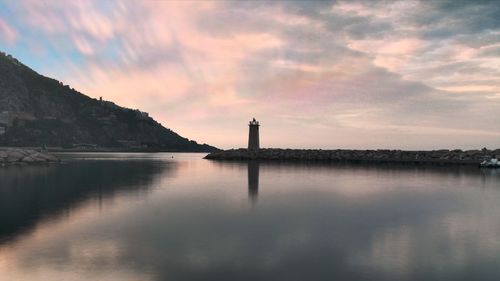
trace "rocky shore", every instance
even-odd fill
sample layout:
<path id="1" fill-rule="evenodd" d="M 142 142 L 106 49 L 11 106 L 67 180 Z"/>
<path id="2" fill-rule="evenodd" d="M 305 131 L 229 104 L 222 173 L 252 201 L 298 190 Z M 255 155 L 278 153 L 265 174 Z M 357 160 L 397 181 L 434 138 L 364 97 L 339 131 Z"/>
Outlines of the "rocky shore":
<path id="1" fill-rule="evenodd" d="M 267 149 L 261 149 L 258 151 L 250 151 L 246 149 L 234 149 L 210 153 L 204 159 L 223 160 L 266 160 L 289 161 L 319 161 L 342 162 L 362 162 L 385 163 L 437 164 L 479 165 L 484 160 L 496 157 L 500 157 L 500 149 L 494 150 L 483 149 L 481 150 L 443 150 L 421 151 L 387 150 L 332 150 L 286 149 L 278 149 L 271 148 Z"/>
<path id="2" fill-rule="evenodd" d="M 59 158 L 51 154 L 38 152 L 34 150 L 14 148 L 0 148 L 0 166 L 13 165 L 21 165 L 44 164 L 55 163 L 60 162 Z"/>

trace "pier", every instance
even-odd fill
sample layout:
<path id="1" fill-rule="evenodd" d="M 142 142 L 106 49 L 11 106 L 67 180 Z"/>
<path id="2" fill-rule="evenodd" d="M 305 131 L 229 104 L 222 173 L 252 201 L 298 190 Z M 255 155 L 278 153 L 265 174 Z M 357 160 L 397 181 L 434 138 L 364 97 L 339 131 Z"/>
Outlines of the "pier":
<path id="1" fill-rule="evenodd" d="M 263 160 L 286 161 L 319 161 L 342 162 L 360 162 L 383 163 L 399 163 L 422 164 L 447 164 L 470 165 L 478 165 L 484 160 L 500 156 L 500 149 L 494 150 L 441 150 L 419 151 L 391 150 L 350 150 L 342 149 L 332 150 L 310 149 L 283 149 L 269 148 L 256 151 L 241 148 L 243 149 L 233 149 L 210 153 L 204 159 L 223 160 Z"/>

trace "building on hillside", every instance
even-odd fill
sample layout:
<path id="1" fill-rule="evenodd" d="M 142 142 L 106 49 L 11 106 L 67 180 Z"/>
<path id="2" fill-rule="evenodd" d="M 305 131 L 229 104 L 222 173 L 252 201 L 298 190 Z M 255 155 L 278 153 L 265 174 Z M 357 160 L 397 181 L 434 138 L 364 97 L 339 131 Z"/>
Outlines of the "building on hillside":
<path id="1" fill-rule="evenodd" d="M 3 111 L 0 115 L 0 124 L 4 124 L 6 127 L 10 127 L 16 125 L 23 125 L 28 121 L 32 121 L 36 120 L 36 118 L 32 113 L 17 111 Z"/>

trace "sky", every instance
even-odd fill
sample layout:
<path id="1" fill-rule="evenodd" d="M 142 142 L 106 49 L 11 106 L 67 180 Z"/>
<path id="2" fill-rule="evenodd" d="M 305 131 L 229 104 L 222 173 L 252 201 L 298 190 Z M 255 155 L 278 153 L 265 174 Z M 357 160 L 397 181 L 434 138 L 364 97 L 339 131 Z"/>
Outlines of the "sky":
<path id="1" fill-rule="evenodd" d="M 0 0 L 0 48 L 43 75 L 55 78 L 94 98 L 102 97 L 123 106 L 149 112 L 158 122 L 186 137 L 222 148 L 246 147 L 248 134 L 248 121 L 254 117 L 260 121 L 261 146 L 289 148 L 420 149 L 461 149 L 500 148 L 500 1 L 439 0 L 415 1 L 119 1 Z"/>

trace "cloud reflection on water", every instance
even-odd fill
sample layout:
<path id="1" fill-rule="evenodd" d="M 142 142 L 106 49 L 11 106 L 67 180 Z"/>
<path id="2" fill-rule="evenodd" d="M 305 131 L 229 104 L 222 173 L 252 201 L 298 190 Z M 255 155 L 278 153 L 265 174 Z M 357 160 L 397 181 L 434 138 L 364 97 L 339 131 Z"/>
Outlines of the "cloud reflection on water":
<path id="1" fill-rule="evenodd" d="M 139 200 L 132 198 L 118 203 L 99 216 L 87 216 L 69 226 L 64 221 L 45 230 L 45 234 L 36 238 L 26 237 L 7 250 L 0 251 L 0 256 L 9 257 L 11 267 L 0 266 L 0 271 L 26 277 L 34 272 L 58 270 L 59 276 L 70 276 L 75 280 L 84 280 L 93 276 L 103 280 L 137 279 L 142 280 L 253 280 L 257 279 L 278 280 L 356 280 L 363 279 L 386 280 L 469 280 L 475 275 L 476 279 L 488 280 L 500 274 L 494 264 L 500 260 L 499 224 L 493 223 L 500 213 L 500 208 L 496 206 L 500 196 L 498 188 L 499 175 L 491 171 L 456 167 L 379 166 L 259 163 L 230 163 L 178 159 L 180 167 L 167 184 L 160 180 L 160 186 Z M 203 180 L 195 179 L 193 175 L 203 176 Z M 258 194 L 258 204 L 251 203 Z M 164 171 L 161 176 L 172 175 Z"/>

